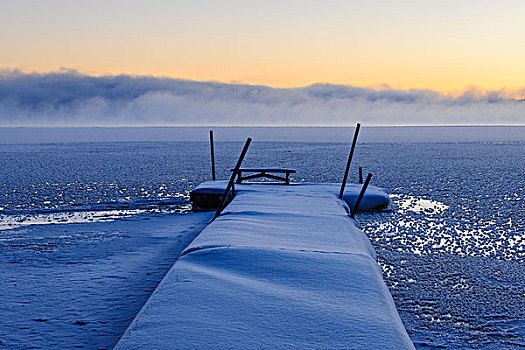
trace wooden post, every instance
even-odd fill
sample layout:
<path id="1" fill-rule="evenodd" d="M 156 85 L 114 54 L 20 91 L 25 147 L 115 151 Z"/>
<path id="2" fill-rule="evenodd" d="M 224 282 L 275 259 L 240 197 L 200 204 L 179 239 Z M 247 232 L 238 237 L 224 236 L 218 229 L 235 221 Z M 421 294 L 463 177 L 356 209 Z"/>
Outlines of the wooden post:
<path id="1" fill-rule="evenodd" d="M 226 204 L 228 195 L 234 183 L 237 174 L 244 158 L 246 154 L 252 139 L 248 138 L 240 155 L 236 165 L 233 171 L 232 172 L 230 179 L 223 195 L 223 197 L 215 214 L 215 215 L 211 221 L 212 222 L 220 215 Z"/>
<path id="2" fill-rule="evenodd" d="M 341 186 L 339 197 L 341 200 L 343 196 L 344 189 L 346 185 L 348 174 L 350 166 L 353 156 L 360 128 L 360 123 L 357 123 L 351 148 L 347 163 L 346 168 Z"/>
<path id="3" fill-rule="evenodd" d="M 363 178 L 362 167 L 359 167 L 359 183 L 362 184 L 363 184 Z"/>
<path id="4" fill-rule="evenodd" d="M 214 181 L 216 180 L 215 167 L 214 147 L 213 134 L 213 130 L 210 130 L 210 141 L 211 157 L 212 175 L 212 180 Z"/>
<path id="5" fill-rule="evenodd" d="M 362 187 L 361 191 L 351 212 L 351 217 L 354 218 L 355 214 L 357 211 L 367 188 L 372 176 L 372 174 L 370 173 L 368 173 L 367 177 Z"/>

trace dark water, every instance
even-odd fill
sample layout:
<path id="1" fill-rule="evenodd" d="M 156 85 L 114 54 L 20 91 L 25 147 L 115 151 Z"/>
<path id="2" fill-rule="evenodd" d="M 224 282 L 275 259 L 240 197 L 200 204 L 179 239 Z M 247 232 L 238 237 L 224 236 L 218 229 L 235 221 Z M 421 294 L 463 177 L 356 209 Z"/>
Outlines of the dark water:
<path id="1" fill-rule="evenodd" d="M 393 195 L 391 210 L 379 213 L 362 213 L 358 218 L 375 247 L 387 282 L 408 332 L 418 348 L 473 348 L 506 349 L 525 348 L 525 161 L 525 142 L 386 143 L 360 143 L 353 163 L 352 179 L 357 180 L 357 165 L 374 174 L 372 183 L 384 187 Z M 22 225 L 36 216 L 40 221 L 62 223 L 81 220 L 82 230 L 75 229 L 75 225 L 47 225 L 75 232 L 91 232 L 92 240 L 77 234 L 78 240 L 67 244 L 69 254 L 96 243 L 112 231 L 106 227 L 89 230 L 94 213 L 109 210 L 118 213 L 129 209 L 128 219 L 119 219 L 131 225 L 135 214 L 145 217 L 187 212 L 189 190 L 210 178 L 208 143 L 189 142 L 142 142 L 0 145 L 0 210 L 4 231 L 0 231 L 0 256 L 4 265 L 16 260 L 31 259 L 35 265 L 44 262 L 54 265 L 52 257 L 65 252 L 54 228 L 46 234 L 32 226 Z M 349 146 L 345 143 L 253 142 L 245 162 L 245 166 L 277 166 L 297 168 L 294 182 L 340 182 Z M 216 146 L 218 178 L 226 178 L 242 147 L 242 142 L 218 142 Z M 107 244 L 132 241 L 136 230 L 130 228 L 127 233 L 111 236 Z M 13 266 L 10 271 L 19 271 L 19 281 L 25 281 L 24 269 Z M 90 335 L 95 339 L 105 328 L 101 326 Z M 83 285 L 78 285 L 69 292 L 74 296 Z M 54 274 L 61 268 L 57 263 L 52 270 Z M 145 288 L 143 299 L 152 291 Z M 120 320 L 125 326 L 130 320 Z"/>

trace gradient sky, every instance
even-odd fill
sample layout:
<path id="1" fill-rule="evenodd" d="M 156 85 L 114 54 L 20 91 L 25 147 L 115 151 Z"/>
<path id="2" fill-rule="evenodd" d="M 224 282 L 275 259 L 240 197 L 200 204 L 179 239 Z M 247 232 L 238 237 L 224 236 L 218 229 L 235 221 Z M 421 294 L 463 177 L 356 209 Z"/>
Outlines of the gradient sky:
<path id="1" fill-rule="evenodd" d="M 233 81 L 283 87 L 303 86 L 317 82 L 376 87 L 385 84 L 401 89 L 426 88 L 443 91 L 460 90 L 468 86 L 477 86 L 484 89 L 517 88 L 525 85 L 525 1 L 443 0 L 351 1 L 347 0 L 255 1 L 210 1 L 78 0 L 0 0 L 0 68 L 18 68 L 24 71 L 51 71 L 66 67 L 96 75 L 125 73 L 130 74 L 164 76 L 195 80 Z"/>

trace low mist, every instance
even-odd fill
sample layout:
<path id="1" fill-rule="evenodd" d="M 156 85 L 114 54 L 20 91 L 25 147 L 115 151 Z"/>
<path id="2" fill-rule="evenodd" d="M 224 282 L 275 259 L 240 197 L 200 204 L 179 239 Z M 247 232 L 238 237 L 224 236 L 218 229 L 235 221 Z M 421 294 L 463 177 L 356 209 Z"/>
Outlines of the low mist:
<path id="1" fill-rule="evenodd" d="M 446 95 L 432 90 L 398 90 L 386 88 L 377 89 L 327 84 L 317 84 L 305 87 L 284 89 L 261 86 L 212 82 L 200 82 L 167 78 L 122 75 L 94 77 L 69 70 L 47 73 L 26 73 L 16 70 L 1 70 L 0 75 L 0 126 L 204 126 L 353 126 L 357 121 L 371 125 L 476 125 L 480 124 L 499 125 L 525 124 L 525 89 L 512 91 L 504 90 L 484 91 L 472 88 L 456 95 Z"/>

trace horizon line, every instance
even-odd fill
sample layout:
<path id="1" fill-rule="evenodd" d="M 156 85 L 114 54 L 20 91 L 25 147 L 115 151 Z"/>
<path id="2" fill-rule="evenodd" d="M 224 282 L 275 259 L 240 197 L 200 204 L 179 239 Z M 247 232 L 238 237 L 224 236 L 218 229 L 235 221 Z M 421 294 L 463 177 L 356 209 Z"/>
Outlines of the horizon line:
<path id="1" fill-rule="evenodd" d="M 74 129 L 102 128 L 100 129 L 120 128 L 200 128 L 354 128 L 356 125 L 111 125 L 99 126 L 101 125 L 85 126 L 64 125 L 44 126 L 39 125 L 31 126 L 6 126 L 0 125 L 0 128 L 7 129 L 27 129 L 32 128 L 51 129 L 55 128 Z M 525 127 L 525 124 L 372 124 L 368 125 L 361 123 L 361 127 L 374 128 L 403 127 Z"/>

